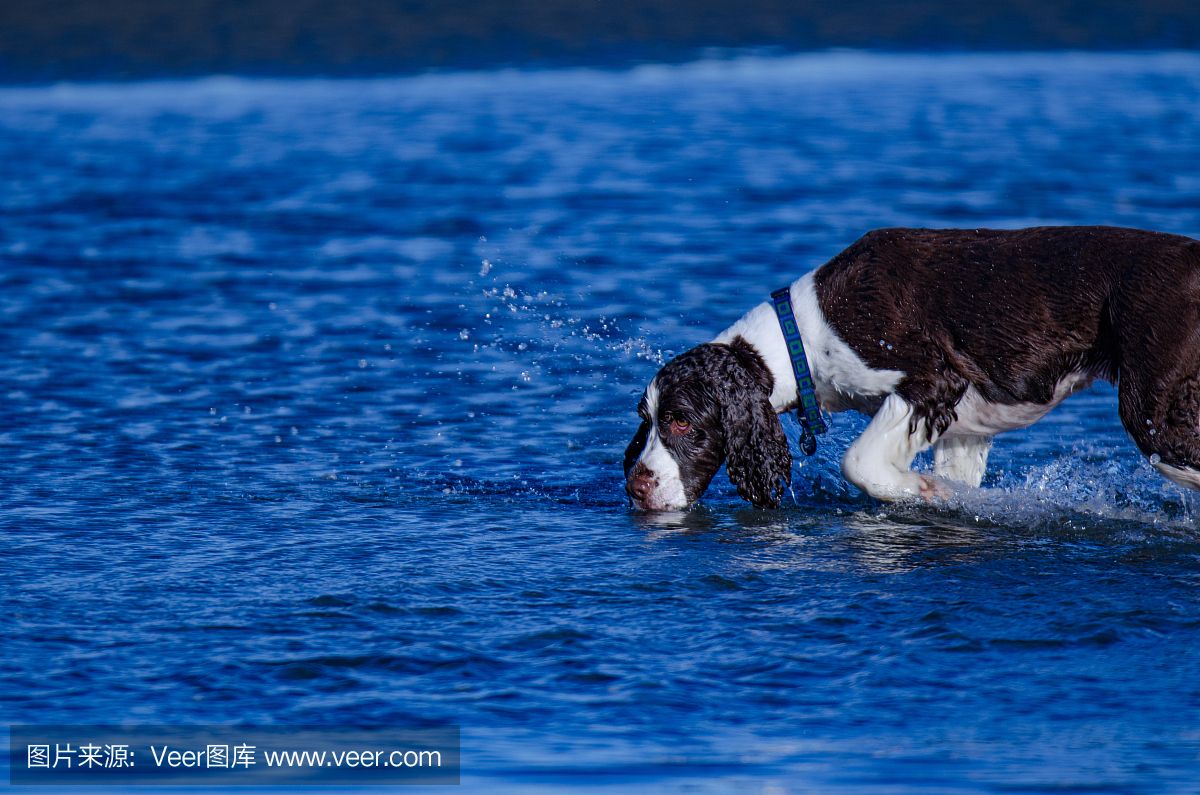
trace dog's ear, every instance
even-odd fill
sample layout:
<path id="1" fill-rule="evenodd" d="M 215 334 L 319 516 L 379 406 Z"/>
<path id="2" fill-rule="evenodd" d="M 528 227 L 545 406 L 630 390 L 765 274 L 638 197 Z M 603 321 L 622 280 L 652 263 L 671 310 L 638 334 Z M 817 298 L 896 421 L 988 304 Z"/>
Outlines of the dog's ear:
<path id="1" fill-rule="evenodd" d="M 739 338 L 735 338 L 732 348 L 737 360 L 736 372 L 727 382 L 732 389 L 720 401 L 726 449 L 726 470 L 739 495 L 758 507 L 773 508 L 778 506 L 784 489 L 790 484 L 792 460 L 786 436 L 779 419 L 770 402 L 772 379 L 760 357 Z"/>
<path id="2" fill-rule="evenodd" d="M 766 395 L 755 395 L 745 404 L 726 407 L 724 423 L 726 432 L 727 472 L 739 495 L 761 509 L 778 507 L 784 489 L 790 484 L 792 459 L 783 428 Z"/>

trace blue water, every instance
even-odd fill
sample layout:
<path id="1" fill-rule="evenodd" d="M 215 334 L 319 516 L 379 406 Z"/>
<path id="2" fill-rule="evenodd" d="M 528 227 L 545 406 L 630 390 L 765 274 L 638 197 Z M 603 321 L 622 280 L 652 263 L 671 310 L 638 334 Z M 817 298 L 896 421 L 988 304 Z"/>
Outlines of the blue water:
<path id="1" fill-rule="evenodd" d="M 1200 57 L 1194 54 L 929 56 L 834 53 L 602 71 L 497 72 L 354 81 L 233 79 L 0 89 L 0 366 L 1 722 L 80 723 L 461 724 L 465 789 L 731 792 L 1187 792 L 1200 780 L 1200 507 L 1154 474 L 1122 432 L 1107 385 L 1073 398 L 1032 429 L 999 438 L 983 490 L 943 509 L 899 509 L 872 502 L 841 481 L 836 461 L 864 420 L 841 414 L 815 459 L 798 461 L 792 496 L 780 511 L 751 510 L 720 475 L 701 507 L 679 518 L 635 515 L 623 499 L 620 461 L 641 390 L 664 358 L 710 338 L 744 311 L 874 227 L 1108 223 L 1200 234 Z"/>

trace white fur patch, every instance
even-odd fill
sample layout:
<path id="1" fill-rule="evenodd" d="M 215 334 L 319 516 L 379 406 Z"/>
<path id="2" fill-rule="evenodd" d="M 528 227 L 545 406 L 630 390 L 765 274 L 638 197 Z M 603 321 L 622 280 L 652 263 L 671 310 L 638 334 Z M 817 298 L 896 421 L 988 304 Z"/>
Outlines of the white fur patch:
<path id="1" fill-rule="evenodd" d="M 912 407 L 898 395 L 892 394 L 885 399 L 869 425 L 847 450 L 842 462 L 843 475 L 852 483 L 876 499 L 887 500 L 913 499 L 926 496 L 933 486 L 931 481 L 911 471 L 911 465 L 916 455 L 929 446 L 923 426 L 911 434 L 908 427 L 913 414 Z"/>
<path id="2" fill-rule="evenodd" d="M 869 367 L 826 321 L 817 297 L 812 272 L 793 282 L 790 288 L 793 307 L 803 340 L 810 369 L 822 407 L 830 412 L 852 409 L 873 413 L 883 398 L 892 391 L 905 374 L 897 370 L 879 370 Z M 757 306 L 718 336 L 714 341 L 727 344 L 739 335 L 756 348 L 775 378 L 770 402 L 777 413 L 787 410 L 797 403 L 797 384 L 786 345 L 773 304 L 768 301 Z"/>
<path id="3" fill-rule="evenodd" d="M 973 387 L 969 387 L 955 407 L 957 418 L 945 432 L 944 436 L 991 436 L 1001 432 L 1023 428 L 1036 422 L 1068 396 L 1088 386 L 1094 379 L 1086 373 L 1073 372 L 1061 379 L 1056 386 L 1051 402 L 1044 404 L 1025 403 L 1011 404 L 1000 404 L 989 402 Z"/>
<path id="4" fill-rule="evenodd" d="M 1178 467 L 1159 462 L 1152 464 L 1161 474 L 1176 484 L 1186 488 L 1195 489 L 1200 489 L 1200 471 L 1187 467 Z"/>
<path id="5" fill-rule="evenodd" d="M 659 393 L 656 380 L 653 380 L 647 388 L 645 397 L 647 412 L 650 418 L 651 426 L 646 442 L 636 462 L 641 464 L 649 471 L 653 487 L 646 501 L 637 507 L 650 510 L 672 510 L 681 509 L 687 506 L 687 500 L 678 463 L 662 443 L 657 425 Z"/>
<path id="6" fill-rule="evenodd" d="M 940 438 L 934 446 L 934 470 L 937 475 L 975 487 L 980 486 L 986 469 L 986 464 L 992 443 L 991 438 L 986 436 L 953 436 Z"/>

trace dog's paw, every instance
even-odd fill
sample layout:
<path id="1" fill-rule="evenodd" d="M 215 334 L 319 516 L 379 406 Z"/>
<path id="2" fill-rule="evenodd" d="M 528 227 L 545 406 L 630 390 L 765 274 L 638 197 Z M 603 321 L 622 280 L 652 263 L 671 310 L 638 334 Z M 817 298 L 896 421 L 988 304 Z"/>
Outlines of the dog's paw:
<path id="1" fill-rule="evenodd" d="M 920 485 L 919 492 L 921 499 L 927 502 L 939 502 L 948 500 L 952 495 L 952 491 L 948 484 L 943 479 L 932 476 L 922 475 L 919 478 Z"/>

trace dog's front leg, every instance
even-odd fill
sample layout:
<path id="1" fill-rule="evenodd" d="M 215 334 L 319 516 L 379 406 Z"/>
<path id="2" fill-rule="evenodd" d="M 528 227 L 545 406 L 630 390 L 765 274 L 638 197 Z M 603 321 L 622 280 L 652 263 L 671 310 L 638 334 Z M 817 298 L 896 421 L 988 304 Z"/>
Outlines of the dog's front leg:
<path id="1" fill-rule="evenodd" d="M 842 473 L 851 482 L 874 498 L 890 501 L 922 498 L 928 500 L 946 496 L 946 488 L 937 478 L 920 475 L 911 471 L 911 465 L 915 456 L 930 445 L 924 423 L 919 423 L 915 432 L 909 432 L 913 412 L 912 407 L 900 396 L 893 393 L 887 397 L 867 428 L 849 448 L 842 461 Z"/>
<path id="2" fill-rule="evenodd" d="M 979 487 L 986 470 L 986 465 L 992 442 L 991 436 L 942 436 L 934 446 L 934 471 L 938 476 L 961 482 L 972 487 Z"/>

